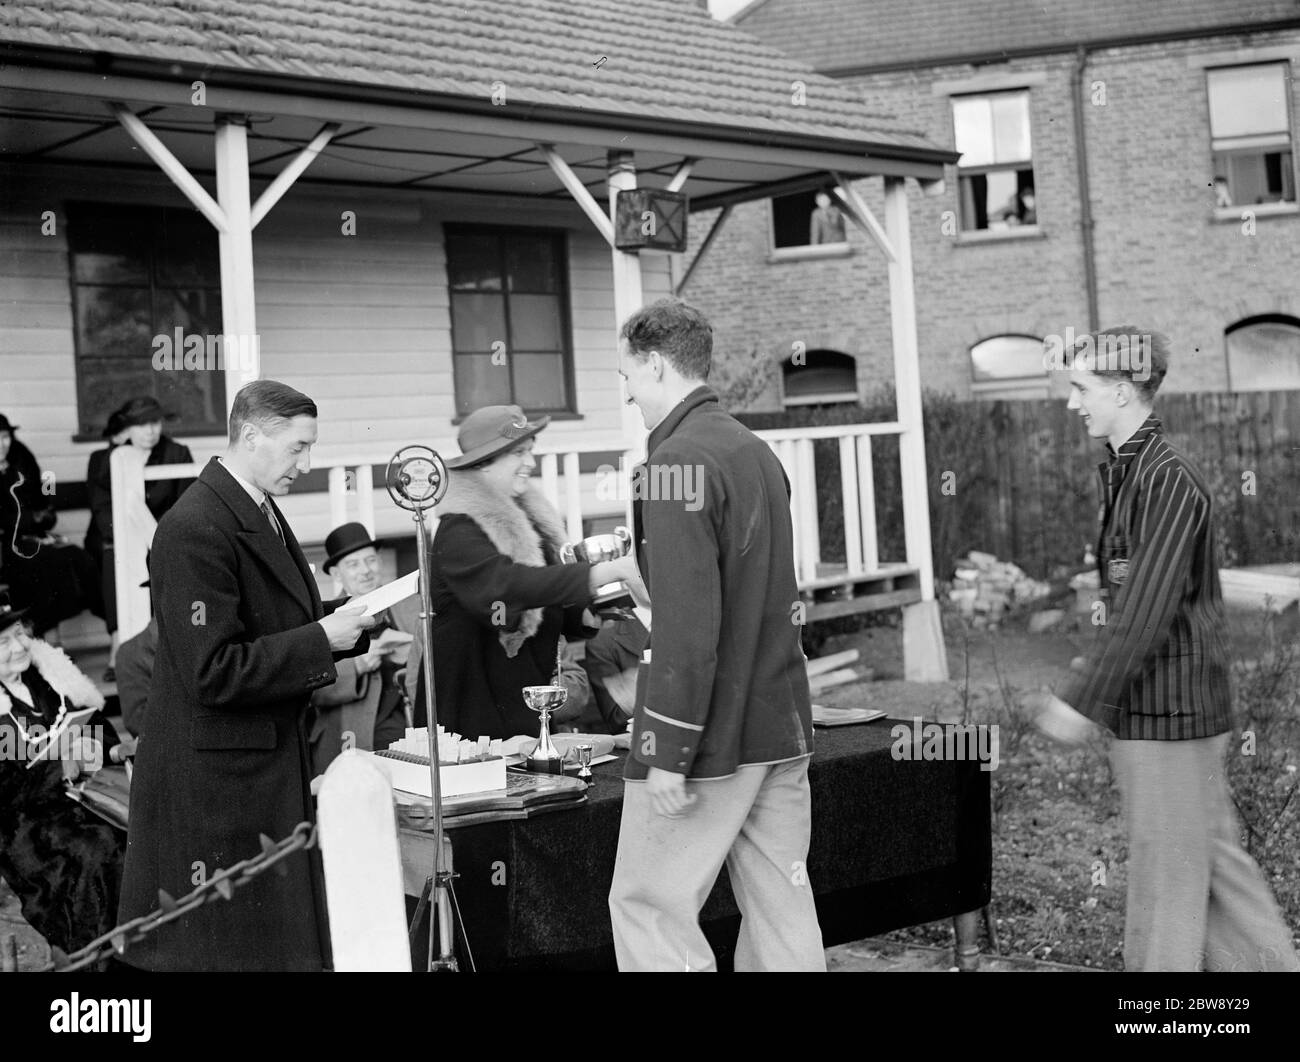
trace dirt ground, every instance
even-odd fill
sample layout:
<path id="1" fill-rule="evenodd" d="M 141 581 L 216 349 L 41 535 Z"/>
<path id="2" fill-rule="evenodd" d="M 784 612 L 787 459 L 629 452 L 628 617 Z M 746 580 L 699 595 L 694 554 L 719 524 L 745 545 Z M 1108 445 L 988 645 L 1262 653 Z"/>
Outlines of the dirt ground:
<path id="1" fill-rule="evenodd" d="M 859 665 L 873 668 L 876 680 L 832 688 L 814 699 L 827 705 L 880 707 L 897 718 L 959 719 L 968 707 L 974 720 L 999 722 L 1002 763 L 993 775 L 993 912 L 1000 953 L 1010 960 L 1035 960 L 1112 970 L 1121 970 L 1126 849 L 1119 804 L 1102 743 L 1068 752 L 1044 739 L 1010 708 L 1018 693 L 1059 682 L 1073 657 L 1085 651 L 1093 632 L 1071 626 L 1031 635 L 1022 620 L 1005 623 L 998 631 L 972 631 L 954 615 L 944 615 L 950 682 L 916 684 L 902 680 L 902 630 L 896 623 L 829 637 L 821 649 L 822 655 L 853 647 L 861 653 Z M 1252 813 L 1276 796 L 1266 836 L 1256 837 L 1258 856 L 1293 932 L 1300 924 L 1300 799 L 1292 800 L 1300 751 L 1294 681 L 1281 692 L 1285 728 L 1271 755 L 1275 778 L 1264 791 L 1251 794 L 1236 787 L 1239 808 Z M 0 940 L 15 934 L 20 969 L 38 969 L 48 961 L 48 945 L 21 920 L 13 893 L 0 881 Z M 951 947 L 951 923 L 946 921 L 900 931 L 868 949 Z M 1262 652 L 1257 617 L 1237 614 L 1229 622 L 1234 659 L 1252 659 Z M 1296 644 L 1300 622 L 1291 614 L 1276 624 L 1275 634 L 1280 643 Z M 850 958 L 841 957 L 838 968 L 849 968 Z"/>
<path id="2" fill-rule="evenodd" d="M 819 704 L 881 708 L 893 717 L 959 721 L 968 705 L 974 721 L 999 723 L 1002 765 L 993 773 L 993 915 L 1001 954 L 1113 970 L 1121 970 L 1127 848 L 1120 811 L 1103 740 L 1072 752 L 1046 740 L 1012 707 L 1020 693 L 1056 684 L 1067 674 L 1071 658 L 1086 652 L 1094 633 L 1068 616 L 1059 629 L 1029 634 L 1023 616 L 995 630 L 972 630 L 954 614 L 944 614 L 950 682 L 939 684 L 903 682 L 902 638 L 900 625 L 879 626 L 826 639 L 821 655 L 856 648 L 861 654 L 858 665 L 873 668 L 877 680 L 832 688 L 814 697 Z M 1293 933 L 1299 928 L 1300 815 L 1287 790 L 1271 807 L 1282 809 L 1268 821 L 1268 838 L 1259 857 Z M 1252 659 L 1261 652 L 1258 615 L 1230 614 L 1230 638 L 1234 659 Z M 1299 727 L 1292 699 L 1283 748 L 1275 749 L 1277 791 L 1293 786 L 1300 743 L 1294 740 Z M 948 946 L 953 936 L 949 921 L 891 933 L 890 941 Z M 1278 641 L 1295 645 L 1300 624 L 1289 614 L 1276 622 Z M 1238 787 L 1238 806 L 1253 809 Z"/>

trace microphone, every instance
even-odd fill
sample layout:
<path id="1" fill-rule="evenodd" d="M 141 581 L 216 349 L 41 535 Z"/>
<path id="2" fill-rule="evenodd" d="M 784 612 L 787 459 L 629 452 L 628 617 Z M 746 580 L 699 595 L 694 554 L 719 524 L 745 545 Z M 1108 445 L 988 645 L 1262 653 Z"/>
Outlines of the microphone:
<path id="1" fill-rule="evenodd" d="M 385 476 L 386 488 L 393 502 L 401 508 L 414 512 L 422 512 L 437 505 L 445 495 L 448 485 L 447 468 L 439 454 L 427 446 L 413 445 L 399 450 L 390 461 Z"/>

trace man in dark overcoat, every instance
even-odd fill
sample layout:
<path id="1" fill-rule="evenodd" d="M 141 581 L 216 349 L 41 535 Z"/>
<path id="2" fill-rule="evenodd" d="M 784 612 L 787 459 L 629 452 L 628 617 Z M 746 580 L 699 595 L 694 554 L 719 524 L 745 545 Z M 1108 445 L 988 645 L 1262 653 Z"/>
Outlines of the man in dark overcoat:
<path id="1" fill-rule="evenodd" d="M 137 754 L 119 922 L 154 911 L 160 888 L 177 899 L 223 868 L 258 855 L 262 833 L 278 842 L 303 821 L 314 822 L 305 723 L 311 692 L 336 680 L 335 656 L 366 651 L 372 618 L 346 608 L 325 616 L 313 576 L 295 537 L 271 497 L 285 495 L 296 477 L 307 472 L 317 434 L 315 405 L 308 397 L 277 381 L 258 380 L 241 389 L 231 409 L 228 450 L 212 462 L 159 523 L 149 565 L 158 633 L 147 729 Z M 320 970 L 329 966 L 329 940 L 318 854 L 313 850 L 284 860 L 285 875 L 268 871 L 224 900 L 204 905 L 129 947 L 122 961 L 148 970 Z"/>

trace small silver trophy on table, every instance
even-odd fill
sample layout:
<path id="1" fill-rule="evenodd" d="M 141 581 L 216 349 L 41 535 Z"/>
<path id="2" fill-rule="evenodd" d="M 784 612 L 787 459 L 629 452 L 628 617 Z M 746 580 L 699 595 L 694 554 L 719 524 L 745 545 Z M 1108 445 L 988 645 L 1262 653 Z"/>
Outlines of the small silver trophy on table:
<path id="1" fill-rule="evenodd" d="M 564 758 L 552 742 L 550 731 L 550 712 L 564 705 L 567 700 L 567 689 L 562 685 L 527 686 L 523 688 L 523 697 L 528 708 L 540 714 L 540 732 L 537 747 L 525 758 L 524 767 L 531 772 L 564 775 Z"/>
<path id="2" fill-rule="evenodd" d="M 617 559 L 628 554 L 632 543 L 632 534 L 625 526 L 619 526 L 611 533 L 590 536 L 575 544 L 565 543 L 561 549 L 561 560 L 565 563 L 572 563 L 579 560 L 593 564 Z M 599 587 L 590 607 L 598 614 L 627 617 L 634 604 L 627 583 L 615 581 Z"/>
<path id="3" fill-rule="evenodd" d="M 591 744 L 580 744 L 575 747 L 579 768 L 576 777 L 590 787 L 595 781 L 590 769 L 594 748 Z"/>

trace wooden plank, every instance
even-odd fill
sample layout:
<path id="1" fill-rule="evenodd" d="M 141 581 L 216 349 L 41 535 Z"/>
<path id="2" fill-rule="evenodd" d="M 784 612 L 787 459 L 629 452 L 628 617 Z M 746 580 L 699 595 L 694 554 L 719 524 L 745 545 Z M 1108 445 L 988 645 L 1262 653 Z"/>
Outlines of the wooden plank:
<path id="1" fill-rule="evenodd" d="M 838 441 L 842 506 L 845 546 L 845 560 L 849 569 L 856 570 L 863 567 L 863 531 L 859 493 L 859 476 L 855 440 L 849 436 L 843 436 Z"/>
<path id="2" fill-rule="evenodd" d="M 912 577 L 919 579 L 919 571 L 915 566 L 899 563 L 887 563 L 872 571 L 848 572 L 848 571 L 829 573 L 801 580 L 799 586 L 801 592 L 807 592 L 850 585 L 863 585 Z"/>
<path id="3" fill-rule="evenodd" d="M 914 588 L 867 595 L 842 601 L 812 603 L 808 606 L 806 617 L 807 623 L 870 611 L 876 611 L 916 603 L 922 600 L 920 588 Z"/>
<path id="4" fill-rule="evenodd" d="M 810 692 L 816 694 L 826 689 L 858 680 L 859 676 L 857 672 L 849 668 L 832 671 L 809 679 Z"/>
<path id="5" fill-rule="evenodd" d="M 857 661 L 860 655 L 858 650 L 847 650 L 808 661 L 806 669 L 810 678 L 835 670 Z"/>
<path id="6" fill-rule="evenodd" d="M 806 571 L 815 572 L 820 561 L 820 543 L 817 490 L 813 440 L 804 439 L 794 442 L 797 474 L 795 494 L 796 518 L 802 523 L 801 546 L 801 567 Z"/>
<path id="7" fill-rule="evenodd" d="M 860 488 L 859 505 L 859 514 L 862 539 L 862 562 L 866 571 L 879 568 L 879 552 L 875 482 L 872 442 L 870 435 L 862 435 L 856 438 L 857 468 Z M 849 513 L 846 508 L 846 520 Z"/>

